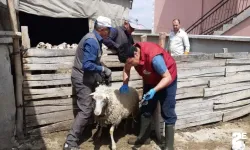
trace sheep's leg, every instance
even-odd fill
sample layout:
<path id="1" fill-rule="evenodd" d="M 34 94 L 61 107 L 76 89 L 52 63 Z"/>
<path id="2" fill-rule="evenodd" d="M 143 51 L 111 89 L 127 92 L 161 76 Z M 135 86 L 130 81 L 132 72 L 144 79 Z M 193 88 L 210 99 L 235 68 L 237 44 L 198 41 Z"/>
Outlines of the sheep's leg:
<path id="1" fill-rule="evenodd" d="M 111 141 L 112 142 L 111 145 L 112 150 L 116 150 L 116 144 L 114 140 L 113 135 L 115 127 L 115 125 L 112 125 L 110 129 L 110 133 Z"/>
<path id="2" fill-rule="evenodd" d="M 97 138 L 100 138 L 102 134 L 102 131 L 103 127 L 101 126 L 99 126 L 99 130 L 98 133 Z"/>

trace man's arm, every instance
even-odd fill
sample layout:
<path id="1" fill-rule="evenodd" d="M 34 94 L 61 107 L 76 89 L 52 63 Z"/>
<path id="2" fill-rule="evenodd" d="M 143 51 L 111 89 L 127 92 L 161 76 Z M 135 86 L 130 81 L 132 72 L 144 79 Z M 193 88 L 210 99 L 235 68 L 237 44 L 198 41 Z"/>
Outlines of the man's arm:
<path id="1" fill-rule="evenodd" d="M 157 92 L 162 89 L 168 86 L 172 79 L 172 78 L 165 63 L 164 59 L 162 55 L 158 55 L 154 57 L 152 62 L 153 64 L 153 66 L 155 70 L 158 74 L 162 76 L 162 78 L 158 84 L 154 87 L 154 90 Z"/>
<path id="2" fill-rule="evenodd" d="M 128 84 L 130 76 L 131 65 L 127 64 L 125 64 L 123 71 L 123 84 Z"/>
<path id="3" fill-rule="evenodd" d="M 118 49 L 119 45 L 115 42 L 114 42 L 118 34 L 118 32 L 116 28 L 111 28 L 110 31 L 109 37 L 107 39 L 103 39 L 103 44 L 105 44 L 108 48 L 113 49 Z"/>
<path id="4" fill-rule="evenodd" d="M 100 65 L 98 65 L 95 63 L 98 56 L 98 50 L 99 50 L 97 42 L 93 39 L 89 38 L 91 39 L 87 39 L 84 43 L 83 47 L 82 51 L 83 49 L 83 53 L 82 60 L 83 70 L 88 71 L 90 71 L 99 72 L 99 73 L 103 71 L 103 67 Z"/>
<path id="5" fill-rule="evenodd" d="M 185 31 L 183 39 L 183 43 L 185 48 L 184 53 L 185 51 L 188 55 L 190 48 L 190 44 L 188 36 L 186 32 Z"/>

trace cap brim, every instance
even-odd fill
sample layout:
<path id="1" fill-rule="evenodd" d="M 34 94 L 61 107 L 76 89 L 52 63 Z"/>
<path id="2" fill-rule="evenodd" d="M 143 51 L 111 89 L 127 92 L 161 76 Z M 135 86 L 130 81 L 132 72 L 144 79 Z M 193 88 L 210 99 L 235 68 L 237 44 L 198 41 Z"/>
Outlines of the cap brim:
<path id="1" fill-rule="evenodd" d="M 139 24 L 129 23 L 132 28 L 136 29 L 140 29 L 140 26 L 138 25 Z"/>

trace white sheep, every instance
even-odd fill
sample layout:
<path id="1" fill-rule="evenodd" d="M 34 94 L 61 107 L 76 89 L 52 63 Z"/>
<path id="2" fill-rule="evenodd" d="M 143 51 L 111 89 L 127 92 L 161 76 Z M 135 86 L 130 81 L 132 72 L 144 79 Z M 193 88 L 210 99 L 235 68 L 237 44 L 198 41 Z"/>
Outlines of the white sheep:
<path id="1" fill-rule="evenodd" d="M 112 150 L 116 150 L 116 144 L 113 137 L 113 133 L 116 126 L 117 127 L 122 120 L 129 117 L 130 115 L 135 116 L 136 113 L 138 109 L 139 100 L 139 96 L 137 92 L 134 88 L 130 87 L 129 88 L 129 93 L 127 94 L 120 94 L 119 90 L 117 88 L 105 86 L 106 85 L 101 85 L 96 88 L 94 93 L 93 93 L 89 95 L 92 95 L 95 102 L 95 107 L 94 112 L 96 119 L 96 120 L 100 125 L 100 129 L 97 136 L 99 137 L 101 136 L 102 128 L 103 126 L 111 124 L 112 125 L 110 129 L 111 143 Z"/>

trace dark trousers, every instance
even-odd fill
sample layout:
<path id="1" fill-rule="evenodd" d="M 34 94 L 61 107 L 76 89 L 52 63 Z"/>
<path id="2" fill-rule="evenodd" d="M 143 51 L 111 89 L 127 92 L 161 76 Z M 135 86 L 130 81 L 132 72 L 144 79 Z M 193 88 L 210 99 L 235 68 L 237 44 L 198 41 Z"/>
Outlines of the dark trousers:
<path id="1" fill-rule="evenodd" d="M 147 105 L 142 105 L 141 110 L 140 109 L 141 115 L 142 115 L 147 118 L 151 117 L 153 114 L 157 106 L 157 102 L 159 99 L 161 106 L 161 113 L 162 117 L 167 125 L 173 125 L 176 123 L 177 117 L 175 111 L 175 109 L 176 99 L 175 99 L 177 87 L 177 79 L 175 79 L 169 86 L 157 92 L 153 98 L 154 99 L 149 100 Z M 151 85 L 144 84 L 143 89 L 143 94 L 147 93 L 150 89 L 151 89 L 155 87 Z"/>
<path id="2" fill-rule="evenodd" d="M 73 87 L 75 90 L 77 98 L 77 104 L 80 109 L 75 118 L 70 131 L 67 137 L 66 142 L 68 144 L 72 146 L 77 146 L 78 144 L 79 138 L 82 134 L 82 130 L 83 131 L 92 115 L 93 109 L 93 101 L 91 96 L 90 95 L 94 90 L 96 86 L 92 85 L 84 84 L 82 80 L 80 79 L 75 78 L 71 78 Z"/>

